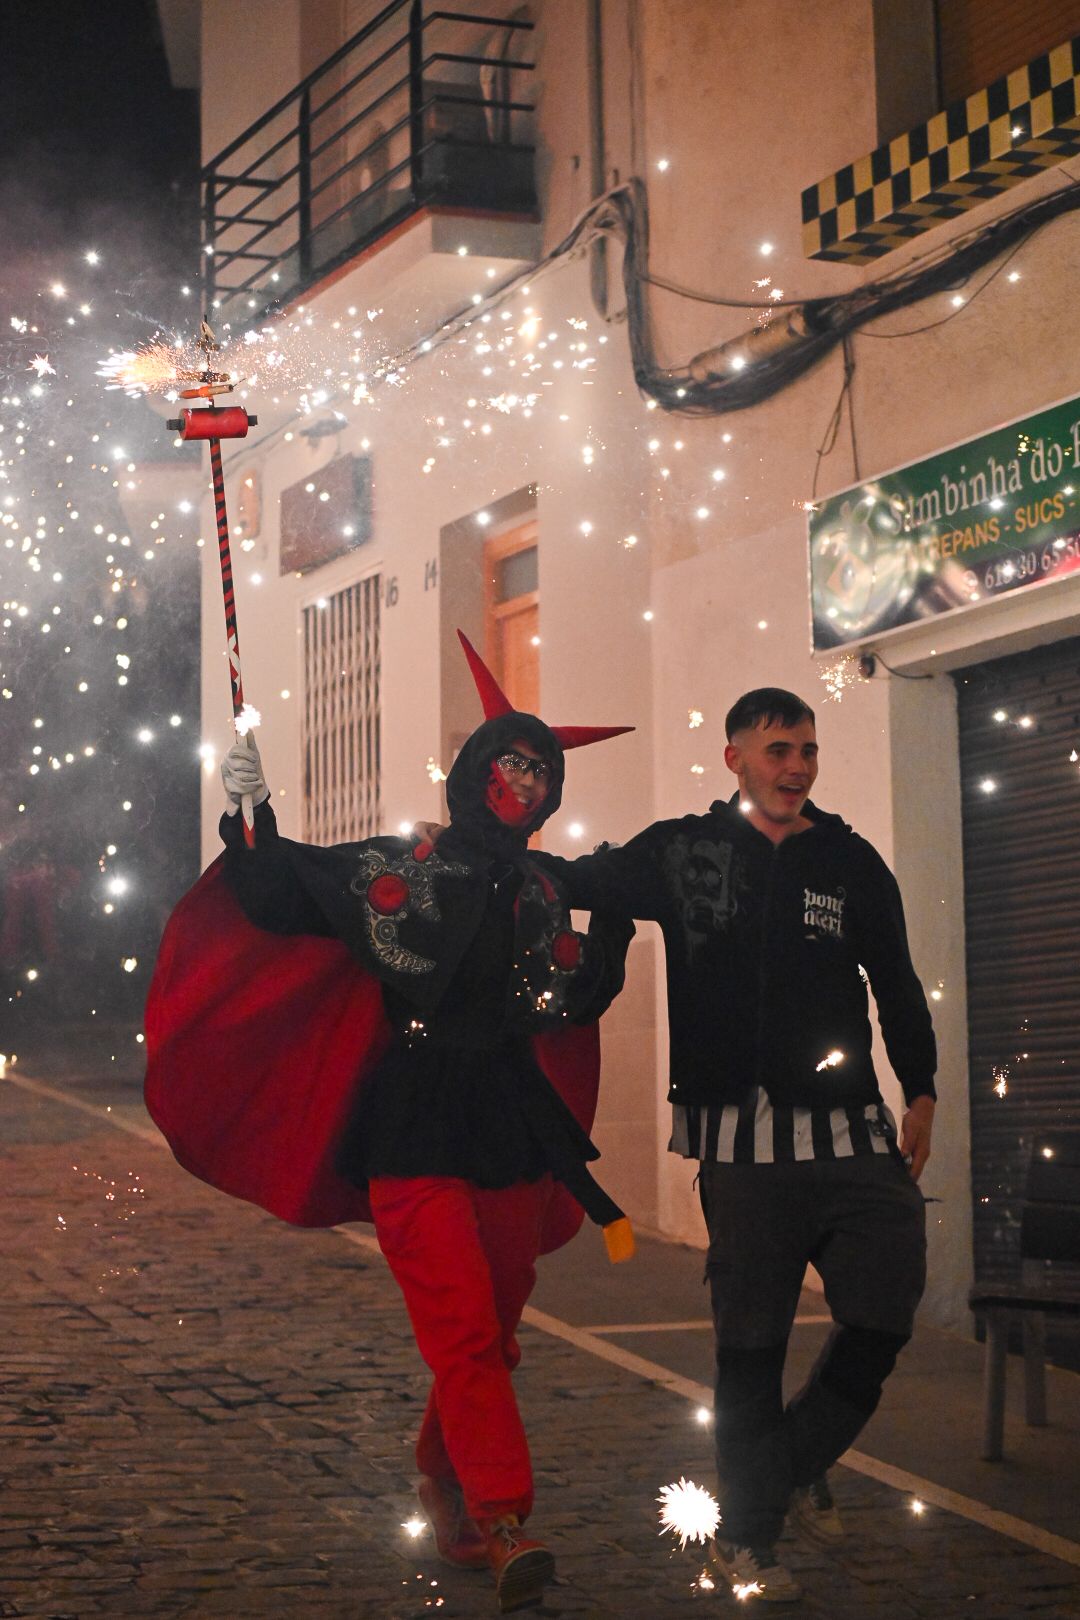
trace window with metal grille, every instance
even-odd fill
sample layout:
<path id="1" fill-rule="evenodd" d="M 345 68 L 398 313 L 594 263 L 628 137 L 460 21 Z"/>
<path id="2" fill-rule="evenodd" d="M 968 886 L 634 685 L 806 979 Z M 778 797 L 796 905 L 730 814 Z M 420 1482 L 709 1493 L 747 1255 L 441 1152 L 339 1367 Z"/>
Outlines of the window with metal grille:
<path id="1" fill-rule="evenodd" d="M 303 609 L 304 697 L 302 746 L 304 766 L 304 839 L 322 845 L 369 837 L 380 831 L 380 615 L 381 577 L 376 574 Z"/>

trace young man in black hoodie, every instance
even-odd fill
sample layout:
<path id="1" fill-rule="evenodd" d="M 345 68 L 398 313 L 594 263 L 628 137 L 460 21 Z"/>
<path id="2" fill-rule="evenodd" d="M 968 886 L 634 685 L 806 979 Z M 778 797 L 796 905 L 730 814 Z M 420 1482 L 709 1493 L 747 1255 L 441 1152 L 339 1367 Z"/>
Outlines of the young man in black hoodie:
<path id="1" fill-rule="evenodd" d="M 793 1601 L 800 1591 L 774 1547 L 789 1509 L 800 1528 L 826 1546 L 844 1535 L 824 1475 L 865 1425 L 911 1328 L 925 1280 L 924 1208 L 916 1183 L 928 1156 L 934 1106 L 935 1041 L 925 998 L 910 958 L 898 885 L 878 853 L 837 816 L 824 813 L 808 800 L 819 767 L 813 711 L 798 696 L 766 687 L 745 694 L 728 713 L 725 762 L 738 778 L 739 792 L 702 815 L 655 823 L 625 845 L 571 861 L 539 856 L 576 907 L 614 909 L 659 922 L 666 943 L 673 1151 L 700 1161 L 700 1195 L 710 1237 L 707 1266 L 716 1332 L 716 1449 L 723 1519 L 716 1560 L 732 1584 L 757 1584 L 764 1600 Z M 811 1262 L 819 1270 L 836 1327 L 808 1383 L 785 1409 L 781 1372 L 805 1270 Z M 884 1043 L 907 1103 L 899 1138 L 881 1097 L 872 1060 L 866 982 L 874 992 Z"/>

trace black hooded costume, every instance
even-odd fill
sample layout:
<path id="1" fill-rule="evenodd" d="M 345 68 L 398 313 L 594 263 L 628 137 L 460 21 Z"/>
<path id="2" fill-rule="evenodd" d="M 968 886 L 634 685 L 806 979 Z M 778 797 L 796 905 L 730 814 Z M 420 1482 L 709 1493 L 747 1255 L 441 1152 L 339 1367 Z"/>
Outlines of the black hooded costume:
<path id="1" fill-rule="evenodd" d="M 314 1226 L 371 1218 L 366 1187 L 373 1176 L 455 1175 L 485 1189 L 552 1174 L 559 1184 L 545 1223 L 542 1253 L 569 1240 L 585 1212 L 603 1227 L 612 1259 L 632 1253 L 629 1224 L 588 1172 L 599 1069 L 598 1019 L 622 986 L 631 921 L 594 915 L 586 936 L 572 930 L 564 892 L 527 854 L 527 839 L 561 804 L 565 752 L 630 728 L 549 727 L 533 715 L 515 712 L 465 637 L 460 638 L 488 718 L 466 741 L 446 781 L 452 823 L 436 850 L 388 835 L 322 849 L 280 837 L 269 800 L 256 807 L 254 848 L 246 845 L 239 815 L 221 817 L 224 852 L 176 908 L 163 937 L 146 1010 L 147 1107 L 181 1163 L 196 1175 L 295 1224 Z M 548 793 L 524 825 L 508 825 L 493 808 L 497 759 L 521 741 L 551 764 Z"/>
<path id="2" fill-rule="evenodd" d="M 349 1181 L 363 1186 L 372 1176 L 454 1175 L 493 1189 L 553 1172 L 601 1225 L 619 1219 L 621 1213 L 592 1180 L 585 1165 L 599 1154 L 534 1059 L 530 1038 L 562 1025 L 594 1023 L 621 988 L 632 923 L 593 917 L 587 936 L 572 932 L 564 893 L 528 858 L 526 837 L 560 806 L 564 753 L 554 733 L 534 716 L 511 711 L 484 722 L 466 741 L 446 780 L 451 825 L 435 851 L 394 836 L 320 849 L 279 837 L 269 800 L 255 810 L 255 849 L 245 848 L 239 817 L 227 814 L 221 820 L 226 876 L 248 920 L 272 933 L 334 936 L 380 981 L 392 1040 L 355 1098 L 337 1153 L 337 1169 Z M 486 801 L 491 762 L 520 739 L 553 765 L 548 794 L 525 830 L 500 823 Z"/>

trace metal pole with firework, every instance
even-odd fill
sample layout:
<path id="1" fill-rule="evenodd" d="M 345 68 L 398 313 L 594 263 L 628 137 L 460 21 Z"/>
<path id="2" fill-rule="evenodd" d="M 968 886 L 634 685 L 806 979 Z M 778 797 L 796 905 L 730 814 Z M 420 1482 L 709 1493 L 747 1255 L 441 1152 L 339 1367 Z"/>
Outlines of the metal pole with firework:
<path id="1" fill-rule="evenodd" d="M 203 408 L 184 408 L 179 417 L 166 424 L 185 441 L 205 440 L 209 442 L 215 510 L 224 601 L 235 732 L 239 741 L 258 723 L 259 715 L 244 699 L 224 481 L 220 440 L 246 437 L 249 426 L 257 425 L 258 418 L 239 406 L 217 407 L 217 396 L 231 391 L 234 385 L 227 373 L 213 371 L 211 355 L 220 348 L 210 327 L 203 320 L 198 341 L 206 360 L 201 372 L 179 372 L 179 380 L 195 385 L 180 391 L 181 399 L 206 399 L 209 403 Z M 250 796 L 245 796 L 242 803 L 245 844 L 254 847 L 253 806 Z"/>

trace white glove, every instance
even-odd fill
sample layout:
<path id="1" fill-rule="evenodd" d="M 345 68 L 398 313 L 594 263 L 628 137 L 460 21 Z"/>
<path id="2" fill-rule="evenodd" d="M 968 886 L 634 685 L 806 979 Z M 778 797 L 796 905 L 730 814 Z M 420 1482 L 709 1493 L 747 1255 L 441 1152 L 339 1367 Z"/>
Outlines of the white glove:
<path id="1" fill-rule="evenodd" d="M 221 773 L 227 801 L 227 813 L 235 815 L 246 798 L 254 807 L 269 798 L 270 791 L 264 779 L 262 763 L 254 736 L 250 733 L 232 744 L 221 763 Z"/>

